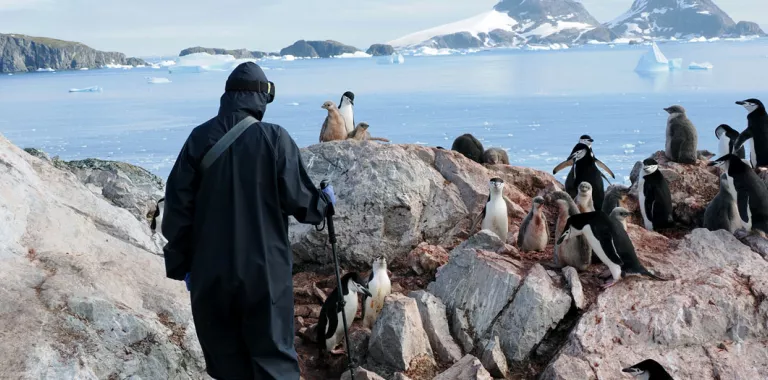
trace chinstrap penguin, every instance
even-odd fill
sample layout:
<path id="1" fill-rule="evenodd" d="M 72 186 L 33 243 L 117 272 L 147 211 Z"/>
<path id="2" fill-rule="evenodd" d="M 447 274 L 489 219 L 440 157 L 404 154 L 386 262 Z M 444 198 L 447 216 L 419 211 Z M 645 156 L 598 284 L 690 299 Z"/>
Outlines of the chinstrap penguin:
<path id="1" fill-rule="evenodd" d="M 623 274 L 632 274 L 643 275 L 658 280 L 664 281 L 666 280 L 648 271 L 639 261 L 631 240 L 620 222 L 612 219 L 601 211 L 583 213 L 571 216 L 568 221 L 565 230 L 556 243 L 561 244 L 565 241 L 580 236 L 584 236 L 595 254 L 611 271 L 612 280 L 601 287 L 606 288 L 613 286 L 620 280 Z"/>
<path id="2" fill-rule="evenodd" d="M 588 135 L 582 135 L 579 139 L 579 143 L 572 149 L 571 156 L 579 149 L 579 145 L 585 145 L 588 149 L 590 154 L 596 165 L 606 171 L 612 178 L 616 178 L 614 174 L 603 162 L 596 158 L 592 149 L 593 139 Z M 566 189 L 570 194 L 570 189 L 575 188 L 577 184 L 574 179 L 575 162 L 568 160 L 566 160 L 553 170 L 553 174 L 555 174 L 567 166 L 572 166 L 566 177 L 565 183 Z M 601 171 L 600 175 L 608 182 L 608 179 Z"/>
<path id="3" fill-rule="evenodd" d="M 517 242 L 519 249 L 523 251 L 543 251 L 546 247 L 549 238 L 547 221 L 542 209 L 544 198 L 540 196 L 533 197 L 531 209 L 520 225 Z"/>
<path id="4" fill-rule="evenodd" d="M 715 136 L 719 139 L 718 148 L 718 155 L 721 156 L 732 153 L 743 159 L 745 158 L 745 152 L 743 146 L 734 152 L 734 145 L 739 136 L 739 132 L 726 124 L 720 124 L 715 130 Z"/>
<path id="5" fill-rule="evenodd" d="M 578 186 L 578 191 L 577 195 L 574 200 L 578 208 L 581 213 L 595 211 L 594 203 L 592 196 L 592 186 L 587 182 L 581 182 Z"/>
<path id="6" fill-rule="evenodd" d="M 344 275 L 341 280 L 342 284 L 342 290 L 336 288 L 327 298 L 322 307 L 317 326 L 317 341 L 322 349 L 329 351 L 333 354 L 343 354 L 344 350 L 338 351 L 334 349 L 344 338 L 344 330 L 342 312 L 339 303 L 340 294 L 343 295 L 344 305 L 343 309 L 346 320 L 347 329 L 351 326 L 357 312 L 358 306 L 358 293 L 366 295 L 370 297 L 371 293 L 363 286 L 359 274 L 355 272 L 351 272 Z"/>
<path id="7" fill-rule="evenodd" d="M 750 142 L 750 162 L 753 168 L 768 166 L 768 115 L 764 106 L 760 100 L 753 98 L 741 101 L 735 103 L 742 106 L 748 111 L 747 121 L 748 119 L 748 126 L 739 136 L 734 144 L 735 149 L 740 149 L 748 139 Z"/>
<path id="8" fill-rule="evenodd" d="M 471 160 L 482 164 L 482 161 L 484 150 L 482 143 L 470 134 L 463 134 L 455 139 L 450 150 L 456 151 L 460 153 Z"/>
<path id="9" fill-rule="evenodd" d="M 150 217 L 150 228 L 153 234 L 155 233 L 158 225 L 162 225 L 162 216 L 164 207 L 165 197 L 163 197 L 157 201 L 155 210 L 152 213 Z M 161 202 L 164 205 L 161 208 Z"/>
<path id="10" fill-rule="evenodd" d="M 768 233 L 768 189 L 764 181 L 761 180 L 750 166 L 733 154 L 730 154 L 719 158 L 709 163 L 710 166 L 719 166 L 724 168 L 728 176 L 732 178 L 737 196 L 737 204 L 743 225 L 747 226 L 751 223 L 751 229 L 756 229 L 764 233 Z"/>
<path id="11" fill-rule="evenodd" d="M 372 137 L 368 131 L 369 125 L 364 122 L 359 122 L 352 132 L 349 133 L 347 138 L 350 139 L 362 141 L 371 140 L 388 142 L 391 141 L 385 138 L 377 137 Z"/>
<path id="12" fill-rule="evenodd" d="M 647 380 L 674 380 L 661 364 L 652 359 L 646 359 L 632 366 L 622 369 L 622 372 L 630 374 L 638 379 Z"/>
<path id="13" fill-rule="evenodd" d="M 556 166 L 553 170 L 553 175 L 567 166 L 573 166 L 573 171 L 574 175 L 572 181 L 566 181 L 566 190 L 571 196 L 575 198 L 578 192 L 577 185 L 583 182 L 588 182 L 592 187 L 593 206 L 597 210 L 601 210 L 604 197 L 604 189 L 603 176 L 596 164 L 596 160 L 592 154 L 589 146 L 579 143 L 574 147 L 573 152 L 567 159 Z"/>
<path id="14" fill-rule="evenodd" d="M 354 101 L 355 95 L 350 91 L 346 91 L 342 96 L 339 103 L 339 112 L 343 118 L 346 132 L 351 133 L 354 129 L 355 125 L 354 118 Z"/>
<path id="15" fill-rule="evenodd" d="M 494 147 L 488 149 L 483 153 L 482 160 L 484 164 L 494 165 L 501 164 L 509 165 L 510 164 L 507 152 L 503 149 Z"/>
<path id="16" fill-rule="evenodd" d="M 362 314 L 363 326 L 367 328 L 372 329 L 375 322 L 384 305 L 384 300 L 391 292 L 391 282 L 387 270 L 387 262 L 386 258 L 382 256 L 374 260 L 371 272 L 368 278 L 367 288 L 372 296 L 363 295 L 363 305 Z"/>
<path id="17" fill-rule="evenodd" d="M 319 142 L 327 142 L 346 139 L 348 135 L 344 125 L 344 120 L 335 104 L 331 101 L 325 101 L 321 108 L 327 110 L 328 113 L 322 126 L 319 139 Z"/>
<path id="18" fill-rule="evenodd" d="M 658 162 L 651 157 L 643 161 L 643 167 L 638 186 L 639 205 L 644 222 L 645 229 L 650 230 L 667 228 L 673 225 L 672 206 L 671 194 L 669 188 L 668 183 L 659 169 Z"/>
<path id="19" fill-rule="evenodd" d="M 556 268 L 561 268 L 570 266 L 580 271 L 586 270 L 591 261 L 591 249 L 583 237 L 577 237 L 561 244 L 555 244 L 553 259 Z M 556 203 L 558 207 L 558 215 L 555 227 L 555 236 L 562 235 L 569 217 L 581 213 L 572 198 L 565 191 L 555 191 L 547 196 L 548 203 Z"/>
<path id="20" fill-rule="evenodd" d="M 622 224 L 623 229 L 626 231 L 628 230 L 627 223 L 627 219 L 633 214 L 625 208 L 621 207 L 617 207 L 610 213 L 609 217 L 618 222 Z"/>
<path id="21" fill-rule="evenodd" d="M 618 184 L 613 184 L 608 187 L 606 191 L 605 199 L 602 207 L 602 211 L 609 215 L 615 208 L 620 207 L 625 207 L 625 202 L 628 195 L 630 191 L 630 188 L 626 186 Z"/>
<path id="22" fill-rule="evenodd" d="M 695 164 L 698 158 L 697 145 L 697 131 L 692 122 L 688 119 L 685 109 L 679 105 L 674 105 L 663 109 L 669 114 L 667 122 L 666 133 L 665 156 L 670 160 L 674 162 L 688 164 Z"/>
<path id="23" fill-rule="evenodd" d="M 711 231 L 716 231 L 722 229 L 733 233 L 743 226 L 743 222 L 740 217 L 737 205 L 737 195 L 733 179 L 723 172 L 720 176 L 720 188 L 718 193 L 708 206 L 704 214 L 703 227 Z"/>
<path id="24" fill-rule="evenodd" d="M 497 235 L 502 241 L 506 243 L 508 236 L 509 225 L 508 218 L 507 205 L 505 201 L 503 193 L 505 184 L 501 178 L 492 178 L 489 182 L 489 194 L 488 199 L 480 215 L 475 220 L 470 232 L 474 232 L 478 221 L 482 220 L 481 229 L 488 230 Z"/>

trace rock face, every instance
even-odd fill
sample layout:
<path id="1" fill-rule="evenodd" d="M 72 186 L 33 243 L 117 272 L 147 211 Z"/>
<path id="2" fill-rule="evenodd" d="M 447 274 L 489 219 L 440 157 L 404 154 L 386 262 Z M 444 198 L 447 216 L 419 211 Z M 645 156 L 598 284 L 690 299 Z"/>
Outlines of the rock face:
<path id="1" fill-rule="evenodd" d="M 506 378 L 508 371 L 508 367 L 507 360 L 503 352 L 498 336 L 494 336 L 494 338 L 485 342 L 480 359 L 482 364 L 494 378 Z"/>
<path id="2" fill-rule="evenodd" d="M 65 41 L 41 37 L 36 37 L 14 34 L 0 34 L 0 73 L 8 73 L 30 71 L 35 71 L 39 69 L 68 70 L 74 70 L 82 68 L 100 68 L 107 64 L 133 65 L 139 63 L 146 66 L 146 62 L 132 57 L 130 63 L 124 54 L 115 52 L 104 52 L 93 49 L 83 44 L 76 42 Z"/>
<path id="3" fill-rule="evenodd" d="M 375 56 L 390 56 L 395 52 L 394 48 L 390 45 L 382 44 L 373 44 L 365 53 Z"/>
<path id="4" fill-rule="evenodd" d="M 546 370 L 544 379 L 569 379 L 578 374 L 587 374 L 578 378 L 620 379 L 621 368 L 649 358 L 656 360 L 676 379 L 710 378 L 733 379 L 755 379 L 768 377 L 768 348 L 764 343 L 768 337 L 768 262 L 725 231 L 712 232 L 697 228 L 676 246 L 656 246 L 653 254 L 644 252 L 648 248 L 640 247 L 640 254 L 658 266 L 663 265 L 667 276 L 673 276 L 673 281 L 662 282 L 639 279 L 612 287 L 600 295 L 596 303 L 580 320 L 557 357 Z M 632 241 L 646 241 L 652 234 L 639 230 Z"/>
<path id="5" fill-rule="evenodd" d="M 408 295 L 416 300 L 424 328 L 429 338 L 430 345 L 437 358 L 443 362 L 454 363 L 461 359 L 462 355 L 461 350 L 454 340 L 450 333 L 448 322 L 446 315 L 446 308 L 440 299 L 427 292 L 422 290 L 413 292 Z"/>
<path id="6" fill-rule="evenodd" d="M 291 55 L 296 57 L 311 58 L 328 58 L 346 53 L 354 53 L 360 51 L 356 48 L 333 40 L 319 41 L 311 41 L 299 40 L 289 47 L 283 48 L 280 52 L 280 56 Z"/>
<path id="7" fill-rule="evenodd" d="M 491 380 L 492 377 L 477 358 L 471 355 L 465 355 L 462 359 L 447 370 L 436 377 L 432 380 Z"/>
<path id="8" fill-rule="evenodd" d="M 755 23 L 743 23 L 737 24 L 711 0 L 635 0 L 629 11 L 608 23 L 605 26 L 621 37 L 649 38 L 678 38 L 738 36 L 747 35 L 764 35 L 763 31 Z"/>
<path id="9" fill-rule="evenodd" d="M 572 43 L 578 41 L 583 34 L 600 27 L 600 23 L 588 12 L 580 2 L 572 0 L 536 0 L 530 1 L 502 0 L 493 8 L 498 11 L 505 12 L 512 18 L 518 21 L 519 25 L 514 31 L 519 34 L 528 36 L 528 42 L 537 43 L 551 42 L 560 43 Z M 594 33 L 593 37 L 597 38 L 600 36 Z"/>
<path id="10" fill-rule="evenodd" d="M 207 53 L 213 55 L 231 55 L 238 59 L 247 59 L 251 58 L 258 59 L 268 56 L 274 56 L 278 54 L 258 51 L 250 51 L 246 49 L 238 49 L 232 50 L 217 48 L 207 48 L 197 46 L 199 47 L 191 47 L 183 50 L 179 53 L 179 57 L 197 53 Z"/>
<path id="11" fill-rule="evenodd" d="M 424 329 L 417 304 L 414 299 L 397 294 L 392 294 L 385 299 L 385 305 L 375 323 L 369 343 L 369 358 L 377 364 L 396 371 L 406 371 L 410 369 L 416 359 L 426 358 L 434 366 L 433 352 L 430 346 L 429 339 Z"/>
<path id="12" fill-rule="evenodd" d="M 0 336 L 13 337 L 0 344 L 3 372 L 19 378 L 136 378 L 203 379 L 205 367 L 190 312 L 189 297 L 183 283 L 166 279 L 164 264 L 146 226 L 126 210 L 116 207 L 87 189 L 72 173 L 58 169 L 49 162 L 29 155 L 0 136 L 0 289 Z"/>

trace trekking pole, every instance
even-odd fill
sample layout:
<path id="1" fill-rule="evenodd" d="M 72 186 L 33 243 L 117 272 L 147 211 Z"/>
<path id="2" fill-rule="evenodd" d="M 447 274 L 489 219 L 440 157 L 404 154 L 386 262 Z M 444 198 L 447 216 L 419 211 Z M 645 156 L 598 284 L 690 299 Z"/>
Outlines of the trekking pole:
<path id="1" fill-rule="evenodd" d="M 352 359 L 351 348 L 349 340 L 349 335 L 347 327 L 346 315 L 344 311 L 345 302 L 343 298 L 339 264 L 336 248 L 336 237 L 333 222 L 333 206 L 331 205 L 331 211 L 326 214 L 329 240 L 332 247 L 332 252 L 334 261 L 335 273 L 339 298 L 338 303 L 338 309 L 341 310 L 346 345 L 346 349 L 348 360 L 348 367 L 351 375 L 350 379 L 354 380 L 354 374 L 353 370 L 354 366 Z M 328 185 L 329 180 L 323 180 L 320 185 L 321 189 L 325 189 Z"/>

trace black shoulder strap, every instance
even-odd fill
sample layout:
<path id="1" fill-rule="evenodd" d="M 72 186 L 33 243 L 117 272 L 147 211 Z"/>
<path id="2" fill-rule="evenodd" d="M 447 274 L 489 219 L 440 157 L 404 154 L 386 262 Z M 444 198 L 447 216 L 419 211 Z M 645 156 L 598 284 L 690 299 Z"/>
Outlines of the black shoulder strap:
<path id="1" fill-rule="evenodd" d="M 247 116 L 238 123 L 223 136 L 216 143 L 206 154 L 202 159 L 201 166 L 202 171 L 205 172 L 226 149 L 249 127 L 259 121 L 250 115 Z"/>

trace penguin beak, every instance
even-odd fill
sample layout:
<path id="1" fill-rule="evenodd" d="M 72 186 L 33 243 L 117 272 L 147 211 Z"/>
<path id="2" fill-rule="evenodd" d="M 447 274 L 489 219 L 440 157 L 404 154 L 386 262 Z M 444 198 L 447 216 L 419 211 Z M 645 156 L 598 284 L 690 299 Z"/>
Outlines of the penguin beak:
<path id="1" fill-rule="evenodd" d="M 736 101 L 735 104 L 739 105 L 743 105 L 742 106 L 746 104 L 746 102 L 744 101 Z"/>
<path id="2" fill-rule="evenodd" d="M 358 286 L 358 292 L 365 295 L 369 297 L 372 297 L 372 295 L 369 290 L 365 287 L 361 286 Z"/>
<path id="3" fill-rule="evenodd" d="M 591 139 L 586 140 L 589 141 L 590 143 L 594 142 L 594 140 L 590 138 Z"/>
<path id="4" fill-rule="evenodd" d="M 558 238 L 557 243 L 559 245 L 563 243 L 561 242 L 563 242 L 565 238 L 565 234 L 562 235 Z"/>

